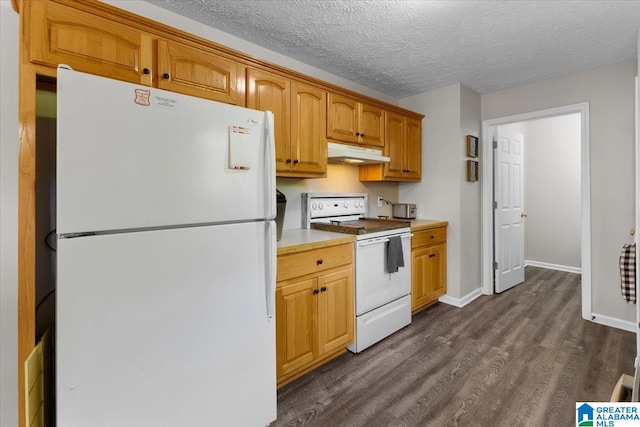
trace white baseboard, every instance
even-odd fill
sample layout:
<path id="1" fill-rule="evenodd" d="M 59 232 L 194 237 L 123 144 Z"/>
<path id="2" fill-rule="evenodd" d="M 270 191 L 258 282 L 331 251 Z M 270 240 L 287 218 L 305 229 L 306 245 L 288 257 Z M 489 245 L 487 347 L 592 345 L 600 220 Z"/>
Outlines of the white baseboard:
<path id="1" fill-rule="evenodd" d="M 627 321 L 603 315 L 592 313 L 592 318 L 586 320 L 591 320 L 592 322 L 635 333 L 636 331 L 634 322 L 630 321 Z"/>
<path id="2" fill-rule="evenodd" d="M 531 266 L 561 271 L 573 273 L 581 274 L 582 270 L 580 267 L 567 266 L 549 263 L 530 260 L 525 260 L 524 266 Z"/>
<path id="3" fill-rule="evenodd" d="M 448 295 L 445 295 L 439 298 L 439 301 L 456 307 L 461 308 L 467 305 L 477 298 L 482 295 L 482 290 L 483 289 L 479 288 L 461 298 L 455 298 Z"/>

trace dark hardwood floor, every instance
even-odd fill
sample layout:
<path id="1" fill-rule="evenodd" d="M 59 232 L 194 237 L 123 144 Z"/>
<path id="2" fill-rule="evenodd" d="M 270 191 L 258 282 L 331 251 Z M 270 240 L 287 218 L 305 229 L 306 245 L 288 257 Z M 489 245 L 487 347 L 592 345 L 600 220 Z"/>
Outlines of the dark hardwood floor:
<path id="1" fill-rule="evenodd" d="M 580 275 L 530 267 L 526 268 L 526 282 L 502 294 L 480 297 L 462 309 L 439 303 L 415 315 L 412 324 L 360 354 L 348 353 L 278 390 L 278 418 L 271 426 L 371 427 L 376 426 L 510 426 L 575 426 L 575 401 L 607 401 L 615 384 L 622 373 L 632 374 L 635 354 L 635 336 L 631 333 L 592 323 L 581 318 Z"/>

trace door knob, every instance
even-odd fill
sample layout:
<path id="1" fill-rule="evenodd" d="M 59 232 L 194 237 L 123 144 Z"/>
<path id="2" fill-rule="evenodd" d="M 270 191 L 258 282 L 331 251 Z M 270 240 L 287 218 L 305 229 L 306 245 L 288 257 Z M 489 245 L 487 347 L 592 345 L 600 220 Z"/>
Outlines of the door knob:
<path id="1" fill-rule="evenodd" d="M 631 229 L 630 231 L 630 235 L 633 236 L 635 235 L 635 229 Z"/>
<path id="2" fill-rule="evenodd" d="M 527 214 L 523 212 L 522 212 L 520 216 L 523 218 L 526 218 L 527 216 Z"/>

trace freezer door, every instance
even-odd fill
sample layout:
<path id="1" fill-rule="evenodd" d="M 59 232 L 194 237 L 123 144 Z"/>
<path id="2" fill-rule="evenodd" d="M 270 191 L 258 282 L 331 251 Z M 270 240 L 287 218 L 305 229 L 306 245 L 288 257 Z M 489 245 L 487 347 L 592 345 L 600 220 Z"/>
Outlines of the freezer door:
<path id="1" fill-rule="evenodd" d="M 270 218 L 275 218 L 275 173 L 272 114 L 81 73 L 59 67 L 57 85 L 58 115 L 57 134 L 57 229 L 59 234 L 145 228 L 184 224 L 202 224 Z"/>
<path id="2" fill-rule="evenodd" d="M 275 321 L 268 318 L 273 308 L 274 282 L 275 224 L 262 222 L 60 239 L 58 243 L 57 338 L 57 425 L 67 427 L 266 426 L 276 417 Z"/>

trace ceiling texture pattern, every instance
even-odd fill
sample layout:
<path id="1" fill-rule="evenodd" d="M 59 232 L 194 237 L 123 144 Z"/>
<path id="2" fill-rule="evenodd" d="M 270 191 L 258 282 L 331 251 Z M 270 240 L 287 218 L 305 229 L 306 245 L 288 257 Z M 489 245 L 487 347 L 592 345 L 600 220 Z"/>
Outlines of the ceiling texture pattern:
<path id="1" fill-rule="evenodd" d="M 611 64 L 633 60 L 637 54 L 637 34 L 640 21 L 640 1 L 437 1 L 415 0 L 145 0 L 161 7 L 305 63 L 397 98 L 409 96 L 460 82 L 481 94 Z"/>

